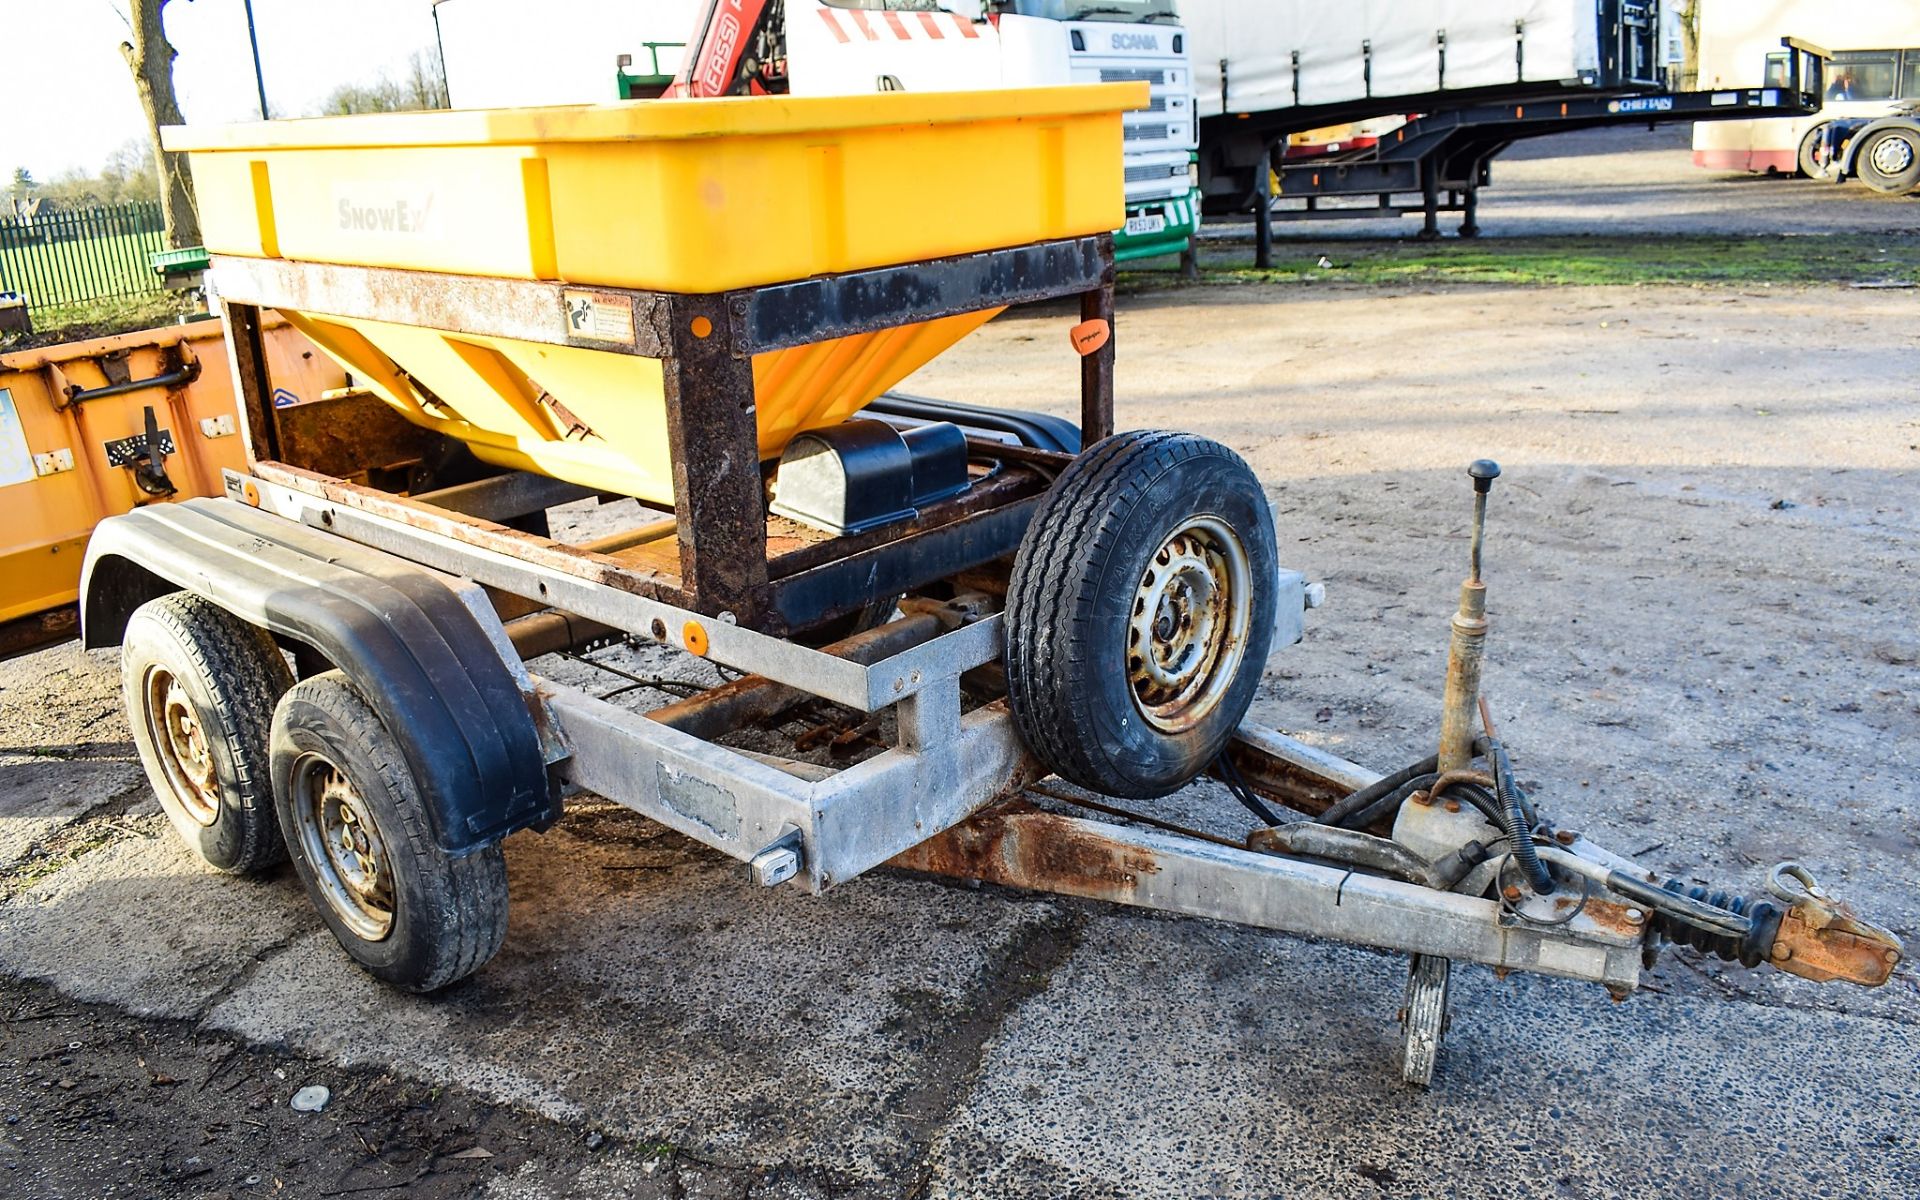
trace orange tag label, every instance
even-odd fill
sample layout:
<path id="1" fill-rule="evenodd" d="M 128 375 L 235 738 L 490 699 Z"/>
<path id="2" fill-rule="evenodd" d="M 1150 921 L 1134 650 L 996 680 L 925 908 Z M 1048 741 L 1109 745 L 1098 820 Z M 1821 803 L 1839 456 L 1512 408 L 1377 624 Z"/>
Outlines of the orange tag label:
<path id="1" fill-rule="evenodd" d="M 1083 356 L 1091 355 L 1105 346 L 1110 339 L 1111 331 L 1109 323 L 1105 319 L 1095 318 L 1076 324 L 1070 331 L 1070 340 L 1077 353 Z"/>

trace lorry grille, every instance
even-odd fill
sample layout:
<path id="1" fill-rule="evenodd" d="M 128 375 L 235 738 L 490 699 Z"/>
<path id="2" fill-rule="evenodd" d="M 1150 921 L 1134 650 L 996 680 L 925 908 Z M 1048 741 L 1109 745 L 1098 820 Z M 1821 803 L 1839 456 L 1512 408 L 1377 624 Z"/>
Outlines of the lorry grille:
<path id="1" fill-rule="evenodd" d="M 1126 126 L 1124 132 L 1124 140 L 1156 140 L 1165 139 L 1168 135 L 1168 126 L 1162 122 L 1154 124 L 1136 124 Z"/>
<path id="2" fill-rule="evenodd" d="M 1101 68 L 1100 73 L 1100 82 L 1128 82 L 1143 81 L 1152 84 L 1163 84 L 1165 80 L 1165 72 L 1160 70 L 1113 68 Z"/>
<path id="3" fill-rule="evenodd" d="M 1124 182 L 1129 183 L 1156 181 L 1186 174 L 1186 164 L 1128 165 L 1124 170 Z"/>

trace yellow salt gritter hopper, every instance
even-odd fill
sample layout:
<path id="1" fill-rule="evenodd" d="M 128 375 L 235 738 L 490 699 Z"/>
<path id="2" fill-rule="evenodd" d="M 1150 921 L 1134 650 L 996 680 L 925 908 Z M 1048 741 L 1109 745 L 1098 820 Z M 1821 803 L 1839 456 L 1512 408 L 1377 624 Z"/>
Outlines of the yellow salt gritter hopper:
<path id="1" fill-rule="evenodd" d="M 214 254 L 680 293 L 712 293 L 1110 231 L 1123 219 L 1121 112 L 1146 104 L 1145 85 L 1118 84 L 962 93 L 883 93 L 854 97 L 767 97 L 357 116 L 166 130 L 166 147 L 189 153 L 206 245 Z M 292 323 L 410 421 L 461 439 L 482 459 L 652 501 L 673 501 L 661 362 L 620 353 L 304 311 L 281 310 Z M 760 454 L 776 457 L 797 432 L 840 422 L 999 312 L 992 309 L 756 355 L 753 363 Z"/>

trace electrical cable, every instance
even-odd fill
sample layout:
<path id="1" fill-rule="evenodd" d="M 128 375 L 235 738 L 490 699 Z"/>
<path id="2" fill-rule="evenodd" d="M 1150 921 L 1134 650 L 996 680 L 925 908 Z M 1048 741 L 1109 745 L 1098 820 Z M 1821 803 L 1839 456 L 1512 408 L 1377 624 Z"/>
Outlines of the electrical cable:
<path id="1" fill-rule="evenodd" d="M 1215 760 L 1215 770 L 1217 775 L 1239 802 L 1268 828 L 1281 824 L 1281 818 L 1263 803 L 1248 784 L 1224 750 Z"/>

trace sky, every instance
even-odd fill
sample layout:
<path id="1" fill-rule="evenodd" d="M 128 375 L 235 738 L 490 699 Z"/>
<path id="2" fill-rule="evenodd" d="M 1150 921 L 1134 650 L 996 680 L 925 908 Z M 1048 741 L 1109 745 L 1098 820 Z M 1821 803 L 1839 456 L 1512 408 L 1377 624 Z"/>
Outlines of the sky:
<path id="1" fill-rule="evenodd" d="M 128 36 L 123 0 L 0 0 L 0 162 L 0 176 L 22 165 L 44 181 L 71 167 L 94 171 L 126 140 L 143 136 L 144 124 L 128 69 L 117 48 Z M 384 73 L 401 78 L 410 53 L 435 45 L 429 0 L 253 0 L 268 101 L 275 116 L 307 115 L 340 83 L 369 82 Z M 172 0 L 164 10 L 169 38 L 177 50 L 175 82 L 183 113 L 190 123 L 257 120 L 258 105 L 242 0 Z"/>

